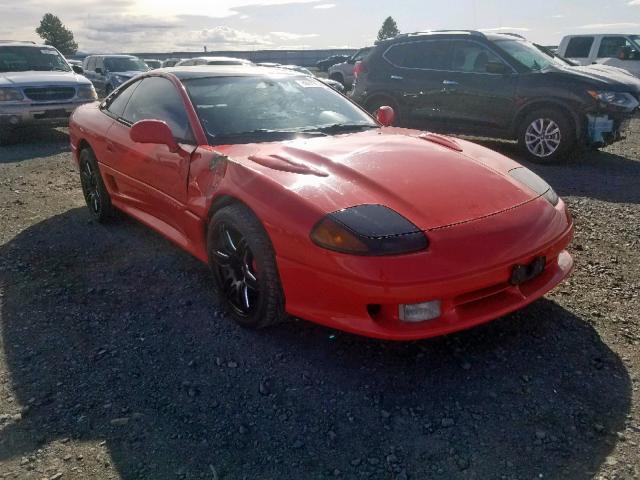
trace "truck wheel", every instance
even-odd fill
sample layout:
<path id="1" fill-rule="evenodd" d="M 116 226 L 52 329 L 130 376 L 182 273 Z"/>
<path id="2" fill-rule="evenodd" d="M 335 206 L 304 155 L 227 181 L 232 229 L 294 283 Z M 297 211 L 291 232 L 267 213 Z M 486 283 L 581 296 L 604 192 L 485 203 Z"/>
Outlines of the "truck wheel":
<path id="1" fill-rule="evenodd" d="M 545 108 L 530 112 L 523 119 L 519 127 L 518 144 L 529 160 L 538 163 L 552 163 L 569 154 L 576 145 L 576 133 L 573 123 L 567 115 L 558 109 L 550 108 Z"/>

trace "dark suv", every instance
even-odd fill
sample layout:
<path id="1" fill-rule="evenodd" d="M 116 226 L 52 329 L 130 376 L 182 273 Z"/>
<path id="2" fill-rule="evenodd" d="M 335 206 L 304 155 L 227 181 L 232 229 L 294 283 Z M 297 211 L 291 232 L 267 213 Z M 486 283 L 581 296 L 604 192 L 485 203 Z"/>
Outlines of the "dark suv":
<path id="1" fill-rule="evenodd" d="M 551 161 L 573 150 L 578 144 L 599 147 L 621 139 L 630 119 L 638 110 L 640 98 L 640 81 L 621 71 L 603 71 L 586 67 L 574 67 L 541 51 L 521 37 L 510 34 L 485 34 L 473 31 L 433 31 L 402 35 L 378 43 L 356 70 L 358 74 L 352 97 L 372 113 L 383 105 L 391 105 L 397 112 L 398 124 L 444 131 L 503 138 L 516 139 L 530 159 L 537 161 Z"/>

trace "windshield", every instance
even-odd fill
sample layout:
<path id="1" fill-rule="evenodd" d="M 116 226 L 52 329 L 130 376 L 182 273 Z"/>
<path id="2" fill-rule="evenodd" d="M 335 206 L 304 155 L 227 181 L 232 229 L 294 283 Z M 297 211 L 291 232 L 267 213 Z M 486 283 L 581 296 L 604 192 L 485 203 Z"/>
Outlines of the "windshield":
<path id="1" fill-rule="evenodd" d="M 25 46 L 12 46 L 10 47 L 0 47 L 0 72 L 44 71 L 60 71 L 67 72 L 71 71 L 70 67 L 62 56 L 54 48 Z"/>
<path id="2" fill-rule="evenodd" d="M 377 124 L 364 112 L 329 87 L 313 78 L 289 75 L 285 76 L 210 77 L 185 80 L 184 83 L 206 131 L 212 141 L 219 143 L 225 138 L 232 137 L 235 142 L 241 141 L 243 136 L 248 141 L 265 141 L 279 139 L 285 134 L 293 135 L 300 132 L 323 134 L 322 129 L 329 128 L 333 134 L 348 129 L 352 131 L 360 129 L 377 128 Z"/>
<path id="3" fill-rule="evenodd" d="M 544 53 L 533 45 L 527 42 L 518 40 L 507 39 L 505 40 L 496 40 L 496 45 L 502 49 L 514 59 L 531 71 L 539 71 L 547 69 L 550 65 L 564 65 L 561 61 Z"/>
<path id="4" fill-rule="evenodd" d="M 141 60 L 136 58 L 122 57 L 114 57 L 110 58 L 106 58 L 104 61 L 104 64 L 107 70 L 111 72 L 141 71 L 148 71 L 149 67 Z"/>

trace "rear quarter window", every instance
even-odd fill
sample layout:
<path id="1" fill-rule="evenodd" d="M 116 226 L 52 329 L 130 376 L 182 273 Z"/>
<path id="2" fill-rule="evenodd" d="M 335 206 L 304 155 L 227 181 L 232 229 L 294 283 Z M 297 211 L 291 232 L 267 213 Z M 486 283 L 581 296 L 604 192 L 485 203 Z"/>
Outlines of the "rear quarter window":
<path id="1" fill-rule="evenodd" d="M 564 56 L 570 58 L 588 58 L 592 46 L 594 41 L 594 37 L 574 37 L 569 40 Z"/>

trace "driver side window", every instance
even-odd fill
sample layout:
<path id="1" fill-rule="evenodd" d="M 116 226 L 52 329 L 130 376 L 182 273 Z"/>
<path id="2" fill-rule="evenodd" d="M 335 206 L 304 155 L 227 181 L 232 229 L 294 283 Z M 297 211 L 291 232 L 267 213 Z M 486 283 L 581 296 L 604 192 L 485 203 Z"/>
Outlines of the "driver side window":
<path id="1" fill-rule="evenodd" d="M 453 43 L 453 51 L 452 70 L 457 72 L 474 73 L 487 73 L 487 65 L 490 63 L 504 63 L 496 54 L 480 45 L 473 42 L 457 41 Z"/>
<path id="2" fill-rule="evenodd" d="M 141 120 L 160 120 L 166 122 L 177 140 L 186 143 L 193 143 L 193 137 L 185 107 L 183 101 L 174 85 L 167 79 L 160 77 L 147 77 L 140 81 L 138 86 L 133 93 L 122 115 L 123 120 L 133 124 Z"/>
<path id="3" fill-rule="evenodd" d="M 610 58 L 617 57 L 619 52 L 622 47 L 633 48 L 632 44 L 626 38 L 622 37 L 604 37 L 601 41 L 598 53 L 598 58 Z"/>

